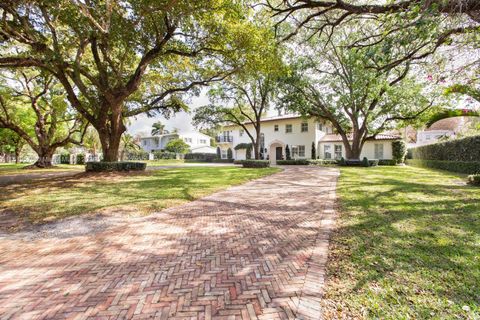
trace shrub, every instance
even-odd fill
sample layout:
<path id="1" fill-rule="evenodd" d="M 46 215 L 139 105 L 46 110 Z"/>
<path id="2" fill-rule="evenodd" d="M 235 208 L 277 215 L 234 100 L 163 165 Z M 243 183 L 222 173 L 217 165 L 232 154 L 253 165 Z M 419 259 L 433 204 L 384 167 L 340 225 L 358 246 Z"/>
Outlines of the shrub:
<path id="1" fill-rule="evenodd" d="M 308 165 L 310 164 L 310 160 L 304 159 L 297 159 L 293 160 L 278 160 L 276 161 L 277 165 Z"/>
<path id="2" fill-rule="evenodd" d="M 311 149 L 311 159 L 314 159 L 312 160 L 316 159 L 316 151 L 315 142 L 312 142 Z"/>
<path id="3" fill-rule="evenodd" d="M 466 162 L 473 161 L 479 161 L 480 157 L 480 135 L 471 137 L 454 140 L 413 148 L 412 149 L 412 159 L 429 160 L 458 161 Z"/>
<path id="4" fill-rule="evenodd" d="M 343 157 L 339 160 L 338 164 L 341 166 L 345 166 L 347 165 L 346 161 L 344 157 Z"/>
<path id="5" fill-rule="evenodd" d="M 266 160 L 243 160 L 242 162 L 242 166 L 245 168 L 265 168 L 270 166 L 270 162 Z"/>
<path id="6" fill-rule="evenodd" d="M 217 158 L 216 154 L 208 153 L 187 153 L 184 158 L 186 162 L 212 162 Z"/>
<path id="7" fill-rule="evenodd" d="M 367 157 L 364 157 L 362 161 L 362 166 L 365 167 L 369 167 L 370 165 L 369 161 Z"/>
<path id="8" fill-rule="evenodd" d="M 133 150 L 129 150 L 131 151 L 127 151 L 126 155 L 126 159 L 129 160 L 149 160 L 149 153 L 143 150 L 139 150 L 135 151 Z"/>
<path id="9" fill-rule="evenodd" d="M 217 158 L 220 159 L 221 157 L 221 151 L 220 147 L 217 146 L 216 153 Z"/>
<path id="10" fill-rule="evenodd" d="M 252 148 L 251 144 L 248 148 L 247 146 L 246 153 L 246 159 L 251 159 L 252 155 Z"/>
<path id="11" fill-rule="evenodd" d="M 227 159 L 231 160 L 232 158 L 233 160 L 233 153 L 231 148 L 228 148 L 227 153 Z"/>
<path id="12" fill-rule="evenodd" d="M 379 159 L 378 161 L 378 165 L 385 166 L 393 166 L 397 164 L 397 160 L 391 159 Z"/>
<path id="13" fill-rule="evenodd" d="M 246 160 L 234 160 L 233 163 L 236 164 L 242 164 L 244 163 L 242 162 Z"/>
<path id="14" fill-rule="evenodd" d="M 185 154 L 189 152 L 190 146 L 182 139 L 173 139 L 167 143 L 166 148 L 165 146 L 166 151 L 177 154 Z"/>
<path id="15" fill-rule="evenodd" d="M 60 163 L 63 164 L 70 164 L 70 154 L 68 153 L 63 153 L 65 154 L 61 154 L 60 159 Z"/>
<path id="16" fill-rule="evenodd" d="M 309 160 L 309 164 L 312 165 L 320 165 L 318 166 L 327 165 L 337 165 L 338 161 L 333 159 L 320 159 L 316 160 Z"/>
<path id="17" fill-rule="evenodd" d="M 144 171 L 146 168 L 146 163 L 140 162 L 86 162 L 86 172 L 102 172 L 123 171 Z"/>
<path id="18" fill-rule="evenodd" d="M 407 159 L 407 164 L 412 166 L 421 167 L 431 168 L 444 170 L 461 173 L 472 174 L 476 174 L 480 173 L 480 161 L 453 161 L 433 160 Z"/>
<path id="19" fill-rule="evenodd" d="M 392 142 L 392 156 L 396 163 L 396 164 L 403 163 L 404 163 L 406 154 L 407 154 L 407 150 L 406 143 L 402 140 L 397 140 Z"/>
<path id="20" fill-rule="evenodd" d="M 155 160 L 166 159 L 176 159 L 176 153 L 172 152 L 159 151 L 155 151 L 154 153 L 153 151 L 154 158 Z"/>
<path id="21" fill-rule="evenodd" d="M 290 149 L 287 143 L 285 150 L 286 158 L 286 160 L 291 160 Z"/>
<path id="22" fill-rule="evenodd" d="M 77 154 L 76 157 L 76 164 L 81 164 L 81 165 L 85 164 L 85 155 L 83 154 Z"/>
<path id="23" fill-rule="evenodd" d="M 369 166 L 377 166 L 379 165 L 379 161 L 378 159 L 374 159 L 372 160 L 368 160 Z"/>
<path id="24" fill-rule="evenodd" d="M 467 179 L 467 182 L 472 185 L 479 186 L 480 186 L 480 174 L 477 174 L 473 175 L 469 175 Z"/>

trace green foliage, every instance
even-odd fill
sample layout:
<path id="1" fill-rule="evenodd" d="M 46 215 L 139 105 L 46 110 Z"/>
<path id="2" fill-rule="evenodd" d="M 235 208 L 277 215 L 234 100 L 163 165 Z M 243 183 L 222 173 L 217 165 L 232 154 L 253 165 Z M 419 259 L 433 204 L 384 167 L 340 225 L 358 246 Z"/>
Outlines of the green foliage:
<path id="1" fill-rule="evenodd" d="M 174 152 L 156 151 L 154 153 L 153 151 L 154 159 L 154 160 L 169 159 L 176 159 L 176 153 Z M 147 155 L 148 157 L 148 152 Z"/>
<path id="2" fill-rule="evenodd" d="M 189 151 L 190 147 L 186 142 L 181 139 L 174 139 L 170 141 L 169 141 L 166 146 L 165 149 L 170 152 L 180 154 L 185 154 Z"/>
<path id="3" fill-rule="evenodd" d="M 469 175 L 467 179 L 468 183 L 472 185 L 479 186 L 480 186 L 480 174 L 477 174 L 473 175 Z"/>
<path id="4" fill-rule="evenodd" d="M 479 161 L 480 157 L 480 135 L 443 142 L 414 148 L 412 148 L 412 159 L 429 160 L 437 160 L 460 161 Z"/>
<path id="5" fill-rule="evenodd" d="M 341 166 L 345 166 L 347 165 L 346 162 L 345 158 L 343 156 L 338 162 L 339 165 Z"/>
<path id="6" fill-rule="evenodd" d="M 146 162 L 100 162 L 86 162 L 86 172 L 106 172 L 127 171 L 144 171 L 146 168 Z"/>
<path id="7" fill-rule="evenodd" d="M 218 155 L 217 154 L 205 153 L 188 153 L 186 154 L 185 154 L 184 158 L 188 163 L 188 159 L 189 160 L 204 162 L 213 162 L 216 158 L 219 159 Z"/>
<path id="8" fill-rule="evenodd" d="M 245 168 L 266 168 L 270 166 L 270 162 L 266 160 L 243 160 L 242 162 L 242 166 Z"/>
<path id="9" fill-rule="evenodd" d="M 468 109 L 446 109 L 436 113 L 428 120 L 426 124 L 427 128 L 434 124 L 436 122 L 440 120 L 449 118 L 466 116 L 473 117 L 479 117 L 480 113 L 474 110 Z"/>
<path id="10" fill-rule="evenodd" d="M 83 154 L 77 154 L 76 157 L 76 164 L 81 165 L 85 164 L 85 155 Z"/>
<path id="11" fill-rule="evenodd" d="M 404 163 L 406 154 L 407 154 L 407 147 L 405 141 L 401 140 L 396 140 L 392 142 L 392 156 L 396 163 L 401 164 L 399 163 Z"/>
<path id="12" fill-rule="evenodd" d="M 233 152 L 231 148 L 228 148 L 227 153 L 227 159 L 229 159 L 229 160 L 233 159 Z"/>
<path id="13" fill-rule="evenodd" d="M 153 123 L 151 133 L 152 136 L 157 135 L 161 135 L 165 133 L 165 125 L 163 124 L 159 121 Z"/>
<path id="14" fill-rule="evenodd" d="M 291 160 L 290 149 L 288 145 L 288 143 L 285 148 L 286 161 L 287 160 Z"/>
<path id="15" fill-rule="evenodd" d="M 338 161 L 333 159 L 318 159 L 316 160 L 310 160 L 309 163 L 311 165 L 326 166 L 337 165 L 338 163 Z"/>
<path id="16" fill-rule="evenodd" d="M 130 161 L 134 160 L 138 161 L 139 160 L 149 160 L 149 153 L 143 150 L 130 150 L 126 152 L 126 160 Z"/>
<path id="17" fill-rule="evenodd" d="M 397 160 L 393 159 L 378 159 L 378 165 L 383 166 L 394 166 L 398 163 Z"/>
<path id="18" fill-rule="evenodd" d="M 306 159 L 298 159 L 294 160 L 277 160 L 276 163 L 278 165 L 308 165 L 310 164 L 310 160 Z"/>
<path id="19" fill-rule="evenodd" d="M 454 161 L 436 160 L 414 159 L 409 159 L 405 162 L 411 166 L 426 168 L 431 168 L 444 170 L 454 172 L 469 174 L 473 174 L 480 173 L 480 161 Z"/>
<path id="20" fill-rule="evenodd" d="M 221 157 L 221 151 L 220 147 L 217 147 L 216 150 L 216 156 L 219 160 Z"/>
<path id="21" fill-rule="evenodd" d="M 311 159 L 315 160 L 316 158 L 316 149 L 315 142 L 312 142 L 311 149 Z"/>
<path id="22" fill-rule="evenodd" d="M 362 160 L 362 166 L 365 167 L 369 167 L 370 165 L 369 161 L 367 157 L 364 157 Z"/>
<path id="23" fill-rule="evenodd" d="M 63 164 L 70 164 L 70 159 L 71 155 L 69 153 L 65 153 L 60 155 L 60 163 Z"/>
<path id="24" fill-rule="evenodd" d="M 239 150 L 244 149 L 252 148 L 252 143 L 241 143 L 237 144 L 234 148 L 235 150 Z"/>

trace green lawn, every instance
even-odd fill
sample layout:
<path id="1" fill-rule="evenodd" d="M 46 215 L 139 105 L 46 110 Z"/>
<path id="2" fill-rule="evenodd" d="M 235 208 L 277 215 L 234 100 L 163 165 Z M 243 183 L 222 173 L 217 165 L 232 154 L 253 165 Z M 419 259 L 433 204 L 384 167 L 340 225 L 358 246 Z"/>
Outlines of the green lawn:
<path id="1" fill-rule="evenodd" d="M 369 168 L 342 168 L 338 191 L 340 202 L 340 213 L 337 230 L 332 239 L 332 246 L 327 275 L 326 318 L 344 317 L 386 319 L 480 319 L 480 188 L 464 185 L 465 177 L 438 171 L 409 167 L 373 167 Z"/>
<path id="2" fill-rule="evenodd" d="M 3 187 L 0 196 L 0 214 L 18 215 L 21 222 L 38 223 L 74 215 L 97 212 L 104 213 L 119 212 L 123 214 L 144 214 L 167 207 L 195 199 L 225 188 L 277 172 L 277 168 L 251 169 L 232 167 L 196 167 L 194 168 L 185 168 L 158 170 L 141 173 L 87 174 L 66 178 L 55 178 L 47 181 L 26 183 L 22 185 L 14 185 Z"/>
<path id="3" fill-rule="evenodd" d="M 0 175 L 8 175 L 27 174 L 45 172 L 53 172 L 68 171 L 72 170 L 76 171 L 80 171 L 84 170 L 84 165 L 65 165 L 63 164 L 57 165 L 52 168 L 46 169 L 40 168 L 30 169 L 32 168 L 25 169 L 26 166 L 31 165 L 26 163 L 17 164 L 13 163 L 0 163 Z"/>

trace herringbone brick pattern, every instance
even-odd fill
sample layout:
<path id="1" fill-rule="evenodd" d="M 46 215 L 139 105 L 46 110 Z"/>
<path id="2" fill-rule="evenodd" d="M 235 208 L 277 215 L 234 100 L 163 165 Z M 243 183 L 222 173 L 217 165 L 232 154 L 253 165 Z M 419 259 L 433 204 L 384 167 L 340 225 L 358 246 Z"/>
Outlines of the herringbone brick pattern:
<path id="1" fill-rule="evenodd" d="M 87 236 L 77 236 L 67 239 L 52 238 L 29 241 L 6 239 L 0 242 L 0 319 L 296 319 L 321 319 L 320 302 L 329 231 L 332 221 L 337 171 L 333 169 L 310 167 L 287 168 L 280 173 L 217 193 L 182 206 L 171 208 L 144 218 L 125 219 L 125 223 Z"/>

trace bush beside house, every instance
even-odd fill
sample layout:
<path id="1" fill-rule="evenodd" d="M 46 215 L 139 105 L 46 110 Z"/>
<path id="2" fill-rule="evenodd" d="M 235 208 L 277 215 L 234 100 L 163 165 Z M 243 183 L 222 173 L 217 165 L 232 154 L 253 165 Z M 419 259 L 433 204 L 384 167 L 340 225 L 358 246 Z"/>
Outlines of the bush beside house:
<path id="1" fill-rule="evenodd" d="M 85 167 L 87 172 L 103 172 L 124 171 L 144 171 L 146 168 L 146 163 L 142 162 L 106 162 L 100 161 L 102 162 L 87 162 Z"/>
<path id="2" fill-rule="evenodd" d="M 270 166 L 270 162 L 267 160 L 243 160 L 242 162 L 242 166 L 245 168 L 266 168 Z"/>

